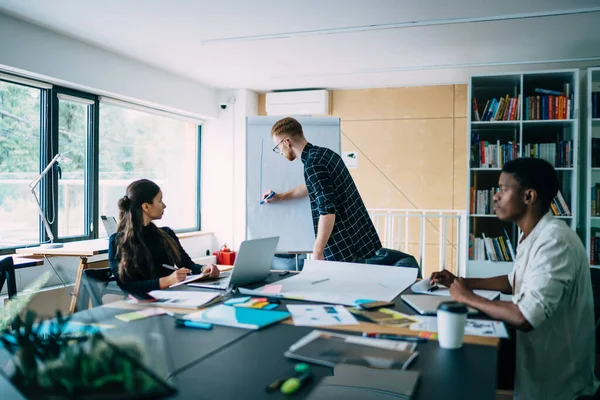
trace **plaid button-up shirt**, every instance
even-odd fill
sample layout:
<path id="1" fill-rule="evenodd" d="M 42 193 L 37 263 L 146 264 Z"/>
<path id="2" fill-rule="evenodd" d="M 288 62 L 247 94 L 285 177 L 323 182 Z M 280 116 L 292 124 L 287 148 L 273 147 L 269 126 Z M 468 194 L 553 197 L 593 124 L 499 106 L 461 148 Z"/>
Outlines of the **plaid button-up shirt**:
<path id="1" fill-rule="evenodd" d="M 371 258 L 382 246 L 378 235 L 352 178 L 341 157 L 332 150 L 316 146 L 308 143 L 303 150 L 301 157 L 304 167 L 304 176 L 309 196 L 315 233 L 317 233 L 320 215 L 335 214 L 335 224 L 331 235 L 324 249 L 324 259 L 331 261 L 351 261 L 361 258 Z"/>

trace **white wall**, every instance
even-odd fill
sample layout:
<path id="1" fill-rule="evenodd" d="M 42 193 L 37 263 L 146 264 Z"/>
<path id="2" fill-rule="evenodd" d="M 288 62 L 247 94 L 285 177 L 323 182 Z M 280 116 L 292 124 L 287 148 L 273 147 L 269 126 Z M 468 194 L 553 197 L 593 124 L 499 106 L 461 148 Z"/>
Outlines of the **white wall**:
<path id="1" fill-rule="evenodd" d="M 212 88 L 130 59 L 9 16 L 0 13 L 0 69 L 27 75 L 67 86 L 115 97 L 176 112 L 184 113 L 203 118 L 216 118 L 218 114 L 217 90 Z"/>
<path id="2" fill-rule="evenodd" d="M 227 110 L 220 111 L 218 120 L 208 120 L 202 127 L 202 230 L 214 232 L 217 243 L 221 247 L 225 242 L 236 251 L 246 236 L 246 133 L 246 116 L 258 116 L 258 96 L 255 92 L 243 89 L 237 90 L 224 90 L 219 92 L 218 101 L 222 103 L 228 103 Z"/>

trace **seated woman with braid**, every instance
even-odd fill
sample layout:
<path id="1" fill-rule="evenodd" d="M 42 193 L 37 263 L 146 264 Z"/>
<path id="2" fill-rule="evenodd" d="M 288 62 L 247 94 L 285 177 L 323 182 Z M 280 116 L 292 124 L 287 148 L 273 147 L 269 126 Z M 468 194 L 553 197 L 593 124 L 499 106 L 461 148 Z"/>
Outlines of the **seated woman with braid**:
<path id="1" fill-rule="evenodd" d="M 174 284 L 184 280 L 189 273 L 198 274 L 202 272 L 207 273 L 212 277 L 219 276 L 219 270 L 216 265 L 202 266 L 195 264 L 182 247 L 174 231 L 167 227 L 159 228 L 151 221 L 162 219 L 166 206 L 163 202 L 163 195 L 158 185 L 146 178 L 132 182 L 127 188 L 127 194 L 119 200 L 120 219 L 117 232 L 110 237 L 108 258 L 112 272 L 117 278 L 117 283 L 126 292 L 143 294 L 153 290 L 164 289 Z M 180 267 L 175 272 L 163 266 L 163 264 Z"/>

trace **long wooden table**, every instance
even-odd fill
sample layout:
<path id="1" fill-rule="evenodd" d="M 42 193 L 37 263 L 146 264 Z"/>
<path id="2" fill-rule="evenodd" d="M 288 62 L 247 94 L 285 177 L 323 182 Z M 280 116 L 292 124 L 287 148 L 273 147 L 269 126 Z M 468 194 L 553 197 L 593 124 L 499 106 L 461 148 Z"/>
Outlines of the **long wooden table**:
<path id="1" fill-rule="evenodd" d="M 108 253 L 108 239 L 98 239 L 65 243 L 63 247 L 57 248 L 32 247 L 17 249 L 16 254 L 30 254 L 34 256 L 58 256 L 75 257 L 79 258 L 79 264 L 77 270 L 74 288 L 70 303 L 69 312 L 72 313 L 76 311 L 82 276 L 84 270 L 90 268 L 99 268 L 106 267 L 106 260 L 95 262 L 88 262 L 89 257 L 95 256 Z"/>

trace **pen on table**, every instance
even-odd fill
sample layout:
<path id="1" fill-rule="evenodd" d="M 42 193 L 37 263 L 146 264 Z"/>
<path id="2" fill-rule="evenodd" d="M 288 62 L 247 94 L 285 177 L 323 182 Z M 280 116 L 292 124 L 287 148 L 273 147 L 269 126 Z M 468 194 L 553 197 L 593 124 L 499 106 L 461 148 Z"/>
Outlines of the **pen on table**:
<path id="1" fill-rule="evenodd" d="M 271 199 L 275 194 L 274 190 L 273 192 L 272 190 L 267 197 L 266 197 L 262 200 L 260 202 L 261 205 L 265 203 L 266 201 L 267 200 Z"/>
<path id="2" fill-rule="evenodd" d="M 330 280 L 330 278 L 325 278 L 323 279 L 311 282 L 311 284 L 314 284 L 324 282 Z"/>
<path id="3" fill-rule="evenodd" d="M 408 336 L 395 335 L 389 334 L 369 333 L 365 332 L 364 334 L 363 332 L 363 337 L 383 339 L 392 340 L 404 341 L 413 342 L 426 342 L 427 340 L 428 339 L 418 337 Z"/>

